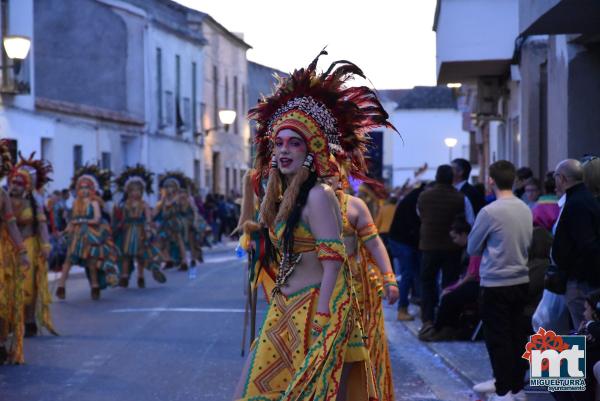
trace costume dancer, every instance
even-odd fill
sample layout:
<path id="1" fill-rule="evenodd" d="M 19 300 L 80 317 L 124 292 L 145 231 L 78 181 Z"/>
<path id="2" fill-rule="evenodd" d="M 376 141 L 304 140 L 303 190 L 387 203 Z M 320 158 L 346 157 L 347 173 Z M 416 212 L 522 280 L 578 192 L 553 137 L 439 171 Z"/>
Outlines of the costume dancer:
<path id="1" fill-rule="evenodd" d="M 102 193 L 110 189 L 110 171 L 102 170 L 94 165 L 86 165 L 79 170 L 73 178 L 71 188 L 76 189 L 76 198 L 73 204 L 72 217 L 65 231 L 68 237 L 68 246 L 67 255 L 56 292 L 56 296 L 60 299 L 65 299 L 66 295 L 65 287 L 71 266 L 74 264 L 85 267 L 91 289 L 91 298 L 97 301 L 100 297 L 100 290 L 117 284 L 117 266 L 119 253 L 113 242 L 112 235 L 109 225 L 102 219 L 103 202 L 101 198 Z"/>
<path id="2" fill-rule="evenodd" d="M 138 164 L 134 167 L 128 168 L 116 179 L 118 190 L 124 195 L 120 204 L 114 206 L 113 215 L 113 223 L 115 242 L 120 252 L 120 273 L 119 286 L 128 288 L 130 275 L 135 262 L 137 262 L 137 288 L 145 288 L 144 268 L 150 270 L 154 279 L 160 283 L 166 283 L 166 278 L 160 270 L 162 259 L 159 249 L 153 244 L 152 210 L 143 198 L 144 192 L 152 194 L 153 174 L 146 170 L 144 166 Z"/>
<path id="3" fill-rule="evenodd" d="M 24 363 L 23 347 L 24 327 L 24 294 L 23 289 L 24 275 L 30 267 L 30 261 L 13 213 L 10 199 L 4 189 L 0 186 L 0 366 L 6 362 L 17 364 Z M 0 140 L 0 179 L 6 176 L 12 168 L 12 160 L 6 140 Z"/>
<path id="4" fill-rule="evenodd" d="M 342 237 L 342 217 L 334 191 L 322 182 L 323 178 L 336 174 L 328 156 L 350 158 L 353 172 L 359 177 L 365 168 L 363 157 L 367 140 L 366 132 L 378 126 L 393 127 L 387 121 L 387 115 L 373 91 L 366 87 L 346 87 L 346 82 L 355 75 L 364 77 L 361 70 L 349 62 L 341 61 L 333 63 L 325 73 L 316 73 L 317 57 L 308 68 L 295 71 L 289 78 L 281 81 L 275 93 L 250 111 L 250 118 L 257 121 L 256 189 L 268 170 L 267 188 L 260 209 L 260 223 L 268 229 L 278 266 L 276 280 L 266 318 L 251 353 L 236 395 L 241 400 L 345 400 L 350 393 L 355 399 L 372 400 L 377 397 L 368 354 L 360 327 L 360 311 L 352 290 L 352 281 Z"/>
<path id="5" fill-rule="evenodd" d="M 185 237 L 187 227 L 184 218 L 188 213 L 189 204 L 186 196 L 181 196 L 181 190 L 186 190 L 186 177 L 180 172 L 171 171 L 165 173 L 160 177 L 159 184 L 161 191 L 161 198 L 155 208 L 153 218 L 158 220 L 158 236 L 161 252 L 166 263 L 165 269 L 172 268 L 178 264 L 181 270 L 187 270 L 188 266 L 186 260 Z"/>
<path id="6" fill-rule="evenodd" d="M 379 401 L 391 401 L 395 400 L 391 365 L 387 340 L 385 333 L 382 297 L 383 295 L 391 305 L 398 300 L 399 294 L 397 282 L 384 244 L 379 236 L 368 207 L 362 199 L 348 194 L 344 192 L 349 186 L 342 166 L 339 177 L 334 178 L 330 181 L 333 186 L 339 188 L 336 192 L 340 205 L 344 227 L 343 231 L 345 247 L 348 254 L 349 264 L 353 279 L 354 287 L 361 311 L 362 323 L 367 340 L 366 340 L 376 381 L 378 397 Z"/>
<path id="7" fill-rule="evenodd" d="M 49 238 L 47 221 L 43 208 L 43 204 L 38 194 L 50 180 L 49 175 L 52 171 L 52 166 L 42 160 L 33 160 L 34 153 L 26 160 L 19 154 L 20 160 L 12 170 L 9 176 L 9 192 L 11 205 L 31 266 L 26 272 L 23 290 L 25 309 L 25 337 L 30 337 L 38 334 L 38 327 L 44 327 L 53 334 L 57 335 L 52 323 L 50 308 L 51 298 L 48 286 L 48 260 L 51 248 Z"/>
<path id="8" fill-rule="evenodd" d="M 190 266 L 195 267 L 197 262 L 203 262 L 203 256 L 202 245 L 204 242 L 204 232 L 207 224 L 205 220 L 198 210 L 194 197 L 198 195 L 198 190 L 192 178 L 186 177 L 186 189 L 181 189 L 182 202 L 185 206 L 182 210 L 182 218 L 186 227 L 185 232 L 186 236 L 185 241 L 187 248 L 190 252 L 191 257 Z"/>

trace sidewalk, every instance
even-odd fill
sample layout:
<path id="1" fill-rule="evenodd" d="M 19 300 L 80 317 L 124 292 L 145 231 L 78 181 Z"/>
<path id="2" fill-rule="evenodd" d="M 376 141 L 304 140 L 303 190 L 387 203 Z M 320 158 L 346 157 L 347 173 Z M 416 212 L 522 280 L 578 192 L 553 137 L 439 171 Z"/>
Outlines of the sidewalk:
<path id="1" fill-rule="evenodd" d="M 421 341 L 421 343 L 439 357 L 451 370 L 457 374 L 471 387 L 476 384 L 485 381 L 490 380 L 493 376 L 488 354 L 485 345 L 483 341 L 457 341 L 435 342 L 425 342 Z M 416 306 L 410 305 L 409 310 L 416 320 L 407 322 L 396 322 L 396 324 L 402 324 L 416 337 L 421 326 L 420 313 L 420 309 Z M 553 397 L 547 392 L 532 391 L 526 388 L 529 401 L 552 401 Z M 393 311 L 388 309 L 388 313 Z M 480 395 L 485 399 L 483 394 Z"/>

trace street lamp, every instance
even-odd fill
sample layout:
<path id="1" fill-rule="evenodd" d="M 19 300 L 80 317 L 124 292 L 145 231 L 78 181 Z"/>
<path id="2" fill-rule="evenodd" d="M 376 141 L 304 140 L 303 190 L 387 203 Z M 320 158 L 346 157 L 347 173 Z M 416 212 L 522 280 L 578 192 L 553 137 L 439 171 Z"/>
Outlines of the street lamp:
<path id="1" fill-rule="evenodd" d="M 230 110 L 226 109 L 224 110 L 220 110 L 218 113 L 220 122 L 224 125 L 226 130 L 228 129 L 228 126 L 232 124 L 235 120 L 237 114 L 235 110 Z"/>
<path id="2" fill-rule="evenodd" d="M 235 110 L 225 109 L 220 109 L 218 113 L 219 120 L 227 132 L 229 127 L 235 120 L 237 114 Z M 218 123 L 213 127 L 203 130 L 203 132 L 196 132 L 193 136 L 198 137 L 206 136 L 212 131 L 216 131 L 221 128 Z"/>
<path id="3" fill-rule="evenodd" d="M 445 146 L 446 145 L 449 149 L 449 161 L 451 164 L 452 160 L 452 150 L 457 144 L 459 139 L 451 137 L 448 137 L 444 139 Z"/>
<path id="4" fill-rule="evenodd" d="M 28 37 L 22 36 L 15 35 L 11 36 L 5 36 L 3 42 L 4 48 L 9 59 L 22 61 L 26 58 L 29 52 L 31 45 L 31 41 Z"/>
<path id="5" fill-rule="evenodd" d="M 9 7 L 8 0 L 0 0 L 0 16 L 1 32 L 3 45 L 1 51 L 1 61 L 2 79 L 0 88 L 0 92 L 14 95 L 20 93 L 29 93 L 30 88 L 28 82 L 19 81 L 17 78 L 21 68 L 21 63 L 28 55 L 31 45 L 31 39 L 25 36 L 13 35 L 8 35 L 9 13 Z M 12 67 L 12 73 L 9 78 L 9 67 Z"/>

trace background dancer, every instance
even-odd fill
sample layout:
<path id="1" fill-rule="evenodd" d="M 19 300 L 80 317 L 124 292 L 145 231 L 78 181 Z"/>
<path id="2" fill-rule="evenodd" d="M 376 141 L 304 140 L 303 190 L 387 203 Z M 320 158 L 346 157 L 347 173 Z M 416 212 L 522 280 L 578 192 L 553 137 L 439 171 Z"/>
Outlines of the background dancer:
<path id="1" fill-rule="evenodd" d="M 113 222 L 115 242 L 120 252 L 120 273 L 119 286 L 128 288 L 130 276 L 134 267 L 134 262 L 137 262 L 137 288 L 145 288 L 144 268 L 150 270 L 154 279 L 160 283 L 166 283 L 166 278 L 160 270 L 162 259 L 159 249 L 152 243 L 154 235 L 152 224 L 152 212 L 150 206 L 143 198 L 144 192 L 148 195 L 152 193 L 153 174 L 139 164 L 134 167 L 127 168 L 116 180 L 118 190 L 124 195 L 120 204 L 114 206 L 113 215 Z"/>
<path id="2" fill-rule="evenodd" d="M 10 200 L 7 193 L 0 186 L 0 331 L 0 365 L 6 363 L 24 364 L 23 346 L 24 328 L 23 309 L 24 305 L 23 288 L 23 272 L 30 268 L 30 261 L 14 216 Z M 0 140 L 0 180 L 12 170 L 12 158 L 5 140 Z"/>
<path id="3" fill-rule="evenodd" d="M 91 293 L 91 298 L 97 301 L 100 297 L 100 290 L 106 288 L 108 284 L 114 287 L 117 283 L 117 273 L 118 251 L 114 244 L 110 228 L 102 219 L 103 202 L 101 196 L 103 192 L 109 190 L 110 184 L 110 171 L 102 170 L 94 165 L 88 165 L 81 168 L 73 178 L 71 187 L 76 190 L 77 196 L 73 205 L 72 217 L 64 233 L 68 236 L 68 252 L 56 292 L 56 296 L 60 299 L 65 299 L 66 295 L 65 285 L 72 265 L 84 266 L 90 283 Z"/>
<path id="4" fill-rule="evenodd" d="M 41 191 L 50 180 L 49 175 L 52 171 L 52 166 L 42 160 L 33 160 L 34 153 L 26 160 L 19 154 L 20 160 L 11 172 L 9 178 L 9 191 L 12 209 L 31 265 L 26 271 L 23 292 L 25 308 L 25 337 L 30 337 L 38 334 L 38 327 L 44 327 L 53 334 L 57 335 L 52 322 L 50 309 L 51 297 L 48 287 L 48 259 L 51 249 L 46 218 L 43 209 L 43 205 L 36 193 Z"/>
<path id="5" fill-rule="evenodd" d="M 165 270 L 179 265 L 181 270 L 187 270 L 188 266 L 186 260 L 185 237 L 186 224 L 183 219 L 188 204 L 187 197 L 182 197 L 180 193 L 182 189 L 186 189 L 186 177 L 180 172 L 171 171 L 163 174 L 159 180 L 159 185 L 161 192 L 161 198 L 157 204 L 153 214 L 153 218 L 158 221 L 158 235 L 160 250 L 166 263 Z"/>

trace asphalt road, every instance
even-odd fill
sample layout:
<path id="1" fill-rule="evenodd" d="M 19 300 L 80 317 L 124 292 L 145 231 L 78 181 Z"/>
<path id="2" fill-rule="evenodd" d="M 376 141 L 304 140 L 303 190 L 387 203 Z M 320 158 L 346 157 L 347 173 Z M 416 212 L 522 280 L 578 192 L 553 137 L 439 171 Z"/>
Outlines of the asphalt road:
<path id="1" fill-rule="evenodd" d="M 103 291 L 101 300 L 96 302 L 90 299 L 87 283 L 82 275 L 72 276 L 67 286 L 67 300 L 54 302 L 53 309 L 55 325 L 62 336 L 56 337 L 45 335 L 25 340 L 26 365 L 20 366 L 0 366 L 0 401 L 123 401 L 127 400 L 196 401 L 230 400 L 241 371 L 243 360 L 240 355 L 244 305 L 243 284 L 243 264 L 230 249 L 208 253 L 207 262 L 200 267 L 197 279 L 190 281 L 186 273 L 171 271 L 167 272 L 168 282 L 161 286 L 147 276 L 147 288 L 141 291 L 133 286 L 128 289 L 111 289 Z M 433 353 L 425 347 L 403 326 L 392 321 L 394 309 L 388 308 L 388 333 L 394 370 L 397 400 L 429 401 L 434 400 L 459 401 L 469 400 L 471 396 L 468 386 Z M 264 311 L 267 305 L 259 304 L 259 310 Z"/>

